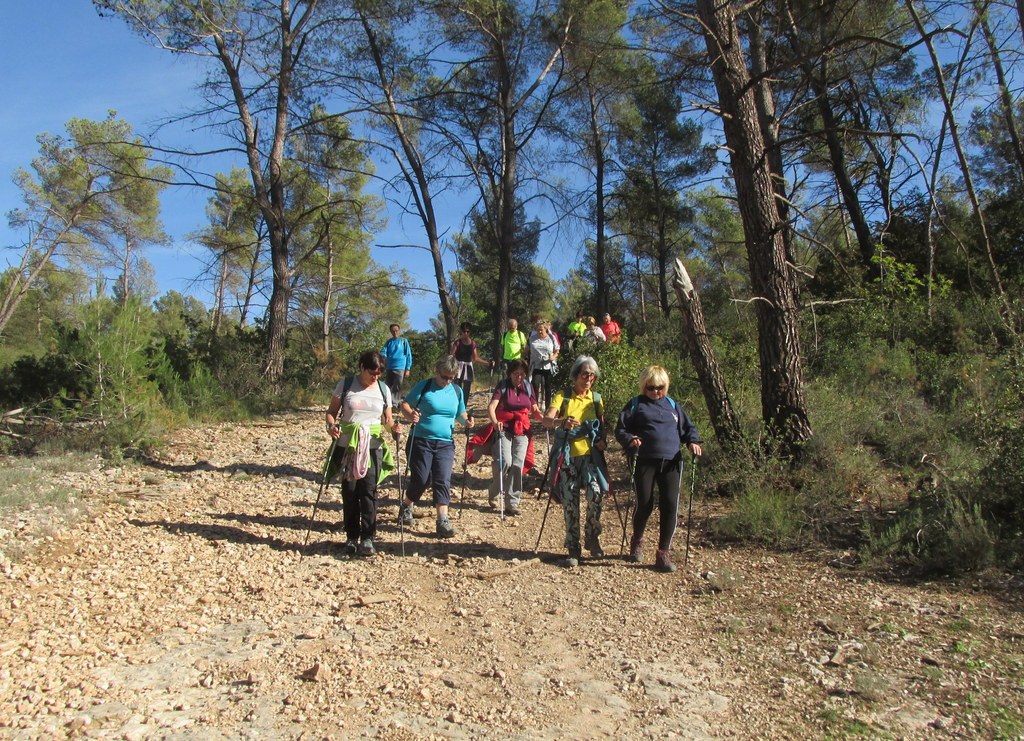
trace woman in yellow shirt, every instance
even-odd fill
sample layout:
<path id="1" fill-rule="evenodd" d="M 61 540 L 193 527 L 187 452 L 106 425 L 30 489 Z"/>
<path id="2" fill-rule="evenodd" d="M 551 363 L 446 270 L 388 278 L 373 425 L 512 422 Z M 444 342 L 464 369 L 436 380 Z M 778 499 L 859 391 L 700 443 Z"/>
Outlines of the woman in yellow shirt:
<path id="1" fill-rule="evenodd" d="M 557 429 L 552 453 L 561 457 L 560 467 L 556 467 L 557 475 L 557 492 L 562 504 L 566 528 L 565 541 L 568 557 L 562 562 L 565 567 L 577 567 L 582 556 L 580 541 L 581 494 L 585 492 L 588 505 L 584 530 L 585 545 L 593 558 L 601 558 L 604 554 L 599 541 L 601 532 L 602 472 L 598 463 L 591 458 L 592 449 L 605 450 L 604 410 L 600 395 L 592 389 L 599 376 L 599 366 L 591 356 L 580 355 L 569 371 L 571 389 L 555 394 L 545 415 L 545 426 Z"/>

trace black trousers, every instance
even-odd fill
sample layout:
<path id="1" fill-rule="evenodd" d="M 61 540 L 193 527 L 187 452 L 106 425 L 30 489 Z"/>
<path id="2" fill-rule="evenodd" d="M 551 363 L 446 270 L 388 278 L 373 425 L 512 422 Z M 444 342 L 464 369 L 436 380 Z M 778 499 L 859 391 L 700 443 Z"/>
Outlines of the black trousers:
<path id="1" fill-rule="evenodd" d="M 552 395 L 551 381 L 552 377 L 552 370 L 535 369 L 533 373 L 532 382 L 533 386 L 536 391 L 539 405 L 544 412 L 550 407 L 550 402 Z"/>
<path id="2" fill-rule="evenodd" d="M 633 539 L 638 540 L 642 537 L 648 521 L 653 511 L 655 502 L 654 489 L 657 485 L 659 496 L 658 503 L 660 518 L 658 549 L 666 549 L 670 548 L 676 525 L 678 509 L 680 475 L 682 464 L 682 455 L 670 460 L 643 458 L 637 459 L 634 475 L 637 503 L 633 526 Z"/>
<path id="3" fill-rule="evenodd" d="M 382 463 L 383 449 L 370 450 L 367 474 L 357 481 L 343 480 L 342 485 L 342 495 L 344 526 L 347 540 L 373 539 L 376 535 L 377 517 L 377 480 Z"/>

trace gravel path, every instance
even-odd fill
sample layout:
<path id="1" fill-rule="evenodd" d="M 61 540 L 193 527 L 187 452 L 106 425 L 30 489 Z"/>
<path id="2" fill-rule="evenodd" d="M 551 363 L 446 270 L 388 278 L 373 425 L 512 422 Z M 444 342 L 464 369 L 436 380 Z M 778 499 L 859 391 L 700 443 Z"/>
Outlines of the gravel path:
<path id="1" fill-rule="evenodd" d="M 688 566 L 668 576 L 618 557 L 620 526 L 614 506 L 605 507 L 605 558 L 568 571 L 560 567 L 561 516 L 553 507 L 538 555 L 532 553 L 545 503 L 528 496 L 522 516 L 502 521 L 485 505 L 489 460 L 470 467 L 465 502 L 454 510 L 455 539 L 434 538 L 432 508 L 422 507 L 401 551 L 393 481 L 383 487 L 378 556 L 367 560 L 341 557 L 340 503 L 333 491 L 318 516 L 306 555 L 301 548 L 326 446 L 320 411 L 309 410 L 253 425 L 181 430 L 156 463 L 100 469 L 69 481 L 91 505 L 89 517 L 46 538 L 19 559 L 0 561 L 0 738 L 255 739 L 300 738 L 464 739 L 675 738 L 961 737 L 998 731 L 999 711 L 966 712 L 969 697 L 996 704 L 1010 718 L 1020 717 L 1023 620 L 1017 595 L 953 586 L 906 586 L 853 576 L 799 556 L 710 546 L 697 537 Z M 674 548 L 681 563 L 683 533 Z"/>

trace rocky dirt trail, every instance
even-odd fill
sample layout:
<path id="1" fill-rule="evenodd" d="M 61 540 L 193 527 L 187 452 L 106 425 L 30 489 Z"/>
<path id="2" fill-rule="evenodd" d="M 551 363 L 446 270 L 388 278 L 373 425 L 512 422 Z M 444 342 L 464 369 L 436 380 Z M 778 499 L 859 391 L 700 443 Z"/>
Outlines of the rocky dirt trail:
<path id="1" fill-rule="evenodd" d="M 553 507 L 538 556 L 532 553 L 545 503 L 528 497 L 522 516 L 501 521 L 485 504 L 490 460 L 470 467 L 464 505 L 454 511 L 455 539 L 434 538 L 432 508 L 422 507 L 401 553 L 394 482 L 383 486 L 377 557 L 342 558 L 337 492 L 321 507 L 306 554 L 301 548 L 326 446 L 321 410 L 305 410 L 256 424 L 183 430 L 151 464 L 101 467 L 70 482 L 90 506 L 90 516 L 0 566 L 0 738 L 253 739 L 302 738 L 460 739 L 669 738 L 988 738 L 1020 732 L 1024 628 L 1018 587 L 968 584 L 904 585 L 868 579 L 803 556 L 708 545 L 697 528 L 689 564 L 670 576 L 622 560 L 617 551 L 621 530 L 614 506 L 605 507 L 606 557 L 567 571 L 554 563 L 561 554 L 561 514 Z M 674 550 L 682 563 L 683 531 Z"/>

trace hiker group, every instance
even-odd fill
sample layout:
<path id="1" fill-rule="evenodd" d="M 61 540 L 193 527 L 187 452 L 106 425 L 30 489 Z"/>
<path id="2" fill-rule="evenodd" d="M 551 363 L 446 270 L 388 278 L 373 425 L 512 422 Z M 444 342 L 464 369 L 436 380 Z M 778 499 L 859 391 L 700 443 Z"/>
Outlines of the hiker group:
<path id="1" fill-rule="evenodd" d="M 539 423 L 548 441 L 546 466 L 540 489 L 549 495 L 537 541 L 537 551 L 552 501 L 560 503 L 564 515 L 566 557 L 560 562 L 568 568 L 579 565 L 585 549 L 593 559 L 603 558 L 601 516 L 604 494 L 611 492 L 604 455 L 610 431 L 601 394 L 594 388 L 600 377 L 599 365 L 586 351 L 589 343 L 620 341 L 622 328 L 605 313 L 602 326 L 580 311 L 566 329 L 566 349 L 578 354 L 570 366 L 567 389 L 551 389 L 563 343 L 547 321 L 535 316 L 528 337 L 513 318 L 500 339 L 502 379 L 494 387 L 487 409 L 488 422 L 470 437 L 474 421 L 466 406 L 477 366 L 497 367 L 481 357 L 469 323 L 461 324 L 459 337 L 435 365 L 433 376 L 416 382 L 402 398 L 401 389 L 412 368 L 412 350 L 397 324 L 389 326 L 391 337 L 379 352 L 368 350 L 358 357 L 358 372 L 338 382 L 324 417 L 331 444 L 320 493 L 333 478 L 340 476 L 347 555 L 374 556 L 377 524 L 377 486 L 397 467 L 401 499 L 397 516 L 404 550 L 404 529 L 413 524 L 413 508 L 429 487 L 436 512 L 436 534 L 444 539 L 456 535 L 449 513 L 455 452 L 454 433 L 457 422 L 467 430 L 466 462 L 476 462 L 485 451 L 492 455 L 492 475 L 487 499 L 502 519 L 521 514 L 524 478 L 534 468 L 534 423 Z M 640 374 L 638 392 L 619 413 L 613 432 L 627 456 L 636 501 L 628 559 L 639 564 L 643 559 L 644 532 L 657 500 L 660 520 L 654 563 L 659 571 L 674 572 L 670 549 L 676 524 L 685 448 L 695 459 L 702 454 L 699 434 L 686 412 L 669 394 L 669 375 L 663 367 L 651 365 Z M 620 513 L 624 547 L 629 515 Z M 403 483 L 401 463 L 404 451 L 408 479 Z M 396 450 L 387 443 L 385 431 L 389 433 Z M 581 524 L 582 502 L 586 501 L 585 517 Z"/>

